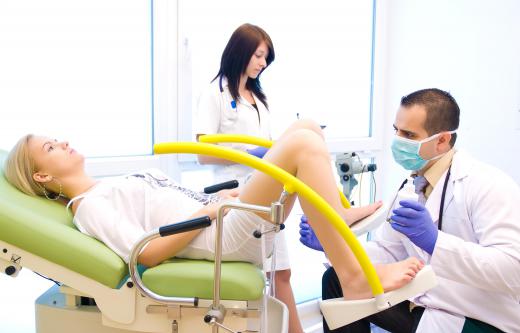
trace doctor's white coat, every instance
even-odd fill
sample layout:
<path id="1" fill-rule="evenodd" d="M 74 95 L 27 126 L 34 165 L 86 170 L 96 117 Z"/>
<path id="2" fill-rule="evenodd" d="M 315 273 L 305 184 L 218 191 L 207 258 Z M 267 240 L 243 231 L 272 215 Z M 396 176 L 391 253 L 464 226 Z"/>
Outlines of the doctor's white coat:
<path id="1" fill-rule="evenodd" d="M 439 283 L 437 287 L 410 300 L 418 305 L 426 307 L 417 332 L 461 332 L 465 317 L 481 320 L 507 332 L 520 332 L 520 189 L 515 181 L 499 170 L 474 159 L 465 153 L 458 151 L 453 158 L 450 178 L 447 188 L 444 207 L 443 224 L 432 256 L 418 248 L 403 235 L 392 229 L 388 222 L 374 232 L 373 240 L 366 245 L 367 252 L 374 262 L 390 262 L 414 256 L 431 265 L 437 275 Z M 438 182 L 428 199 L 426 205 L 436 225 L 438 219 L 443 185 L 446 177 L 446 172 Z"/>

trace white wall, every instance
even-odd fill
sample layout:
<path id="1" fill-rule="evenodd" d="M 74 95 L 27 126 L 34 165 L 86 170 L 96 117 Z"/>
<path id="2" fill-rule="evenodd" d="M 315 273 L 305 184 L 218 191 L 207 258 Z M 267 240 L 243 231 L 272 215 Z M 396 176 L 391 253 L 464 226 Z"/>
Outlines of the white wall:
<path id="1" fill-rule="evenodd" d="M 482 160 L 499 167 L 520 183 L 520 158 L 518 154 L 520 146 L 520 21 L 518 17 L 520 10 L 520 0 L 439 0 L 435 1 L 393 0 L 383 4 L 385 20 L 378 23 L 386 25 L 385 34 L 375 43 L 379 46 L 375 55 L 383 58 L 384 67 L 379 69 L 376 79 L 385 90 L 382 104 L 385 109 L 383 155 L 379 162 L 380 170 L 384 170 L 381 186 L 384 198 L 395 191 L 402 178 L 397 175 L 406 174 L 393 162 L 389 147 L 393 134 L 392 124 L 402 96 L 418 89 L 436 87 L 451 92 L 458 102 L 461 109 L 461 120 L 457 145 Z"/>

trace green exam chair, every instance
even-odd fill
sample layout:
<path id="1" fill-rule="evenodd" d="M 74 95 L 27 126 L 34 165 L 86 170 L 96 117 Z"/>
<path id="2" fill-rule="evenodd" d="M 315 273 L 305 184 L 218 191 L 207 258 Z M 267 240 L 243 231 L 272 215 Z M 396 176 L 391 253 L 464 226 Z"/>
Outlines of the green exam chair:
<path id="1" fill-rule="evenodd" d="M 93 333 L 156 332 L 173 333 L 216 332 L 219 328 L 206 324 L 203 319 L 212 303 L 214 263 L 209 261 L 178 259 L 174 258 L 141 273 L 142 283 L 153 292 L 166 297 L 194 298 L 193 304 L 163 304 L 142 294 L 129 277 L 128 267 L 123 260 L 101 242 L 78 231 L 72 223 L 72 215 L 62 204 L 45 199 L 27 196 L 10 185 L 3 176 L 3 167 L 7 152 L 0 150 L 0 271 L 13 277 L 24 267 L 59 282 L 36 300 L 36 324 L 38 333 Z M 287 332 L 287 309 L 282 303 L 264 294 L 265 281 L 263 272 L 251 264 L 240 262 L 223 262 L 221 268 L 221 284 L 220 293 L 221 303 L 228 309 L 222 324 L 236 331 L 280 333 Z M 268 317 L 267 326 L 262 327 L 262 313 Z"/>

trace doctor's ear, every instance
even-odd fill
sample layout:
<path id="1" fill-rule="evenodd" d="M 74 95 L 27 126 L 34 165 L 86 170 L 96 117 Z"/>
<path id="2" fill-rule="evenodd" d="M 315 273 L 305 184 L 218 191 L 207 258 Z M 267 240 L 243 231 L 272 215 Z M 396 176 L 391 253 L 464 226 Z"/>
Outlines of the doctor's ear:
<path id="1" fill-rule="evenodd" d="M 444 132 L 439 136 L 438 143 L 438 147 L 440 150 L 444 150 L 446 146 L 449 149 L 451 149 L 450 141 L 452 136 L 452 134 L 448 132 Z"/>

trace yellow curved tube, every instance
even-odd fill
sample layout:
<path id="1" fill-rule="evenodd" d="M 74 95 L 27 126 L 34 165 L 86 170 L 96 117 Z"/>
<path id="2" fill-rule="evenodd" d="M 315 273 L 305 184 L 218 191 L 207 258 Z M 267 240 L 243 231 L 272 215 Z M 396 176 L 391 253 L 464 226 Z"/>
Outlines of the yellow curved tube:
<path id="1" fill-rule="evenodd" d="M 357 239 L 355 235 L 346 225 L 344 221 L 334 209 L 319 195 L 307 185 L 295 177 L 284 170 L 266 161 L 243 152 L 229 148 L 206 143 L 180 142 L 174 142 L 170 143 L 159 143 L 154 145 L 154 154 L 183 153 L 209 155 L 249 166 L 267 174 L 284 185 L 284 188 L 291 193 L 297 192 L 302 197 L 314 205 L 319 212 L 328 220 L 343 238 L 353 252 L 361 267 L 366 277 L 374 296 L 382 295 L 384 290 L 378 277 L 374 267 L 365 251 Z"/>
<path id="2" fill-rule="evenodd" d="M 350 201 L 348 200 L 344 194 L 341 189 L 339 189 L 340 199 L 343 206 L 348 209 L 349 208 L 351 207 Z"/>
<path id="3" fill-rule="evenodd" d="M 238 134 L 212 134 L 210 135 L 203 135 L 198 138 L 199 142 L 206 143 L 219 143 L 223 142 L 228 143 L 242 143 L 251 144 L 264 147 L 269 148 L 275 143 L 272 141 L 254 136 Z M 350 208 L 351 206 L 349 200 L 345 196 L 341 189 L 339 191 L 342 205 L 346 208 Z"/>
<path id="4" fill-rule="evenodd" d="M 206 143 L 241 143 L 250 144 L 267 148 L 270 148 L 274 143 L 270 140 L 265 139 L 253 136 L 237 134 L 212 134 L 210 135 L 203 135 L 198 138 L 199 142 Z"/>

